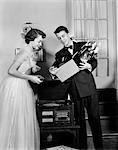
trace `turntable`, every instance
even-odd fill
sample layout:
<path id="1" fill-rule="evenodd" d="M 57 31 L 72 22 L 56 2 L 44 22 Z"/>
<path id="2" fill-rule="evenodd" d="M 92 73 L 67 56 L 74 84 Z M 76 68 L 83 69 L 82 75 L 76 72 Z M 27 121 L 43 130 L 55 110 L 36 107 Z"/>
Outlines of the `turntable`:
<path id="1" fill-rule="evenodd" d="M 69 101 L 70 100 L 65 100 L 51 101 L 51 102 L 46 100 L 45 102 L 44 100 L 37 103 L 37 116 L 40 126 L 51 126 L 49 125 L 54 126 L 73 125 L 74 121 L 74 104 Z"/>

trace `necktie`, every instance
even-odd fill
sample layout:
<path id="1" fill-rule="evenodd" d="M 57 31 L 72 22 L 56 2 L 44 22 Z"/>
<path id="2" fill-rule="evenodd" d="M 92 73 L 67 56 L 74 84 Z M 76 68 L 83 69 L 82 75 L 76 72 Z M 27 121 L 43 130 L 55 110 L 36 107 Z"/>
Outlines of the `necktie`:
<path id="1" fill-rule="evenodd" d="M 67 47 L 68 51 L 72 54 L 70 55 L 73 55 L 73 46 L 71 45 Z"/>
<path id="2" fill-rule="evenodd" d="M 71 45 L 67 47 L 66 48 L 74 49 L 73 48 L 73 46 Z"/>

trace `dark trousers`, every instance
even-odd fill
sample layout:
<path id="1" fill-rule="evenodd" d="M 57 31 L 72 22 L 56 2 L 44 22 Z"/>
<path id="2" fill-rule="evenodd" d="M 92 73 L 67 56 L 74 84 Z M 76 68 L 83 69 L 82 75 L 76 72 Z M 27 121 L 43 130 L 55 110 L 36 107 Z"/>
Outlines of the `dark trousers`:
<path id="1" fill-rule="evenodd" d="M 71 86 L 71 92 L 70 90 L 71 95 L 71 99 L 72 99 L 75 105 L 74 104 L 75 112 L 75 117 L 76 123 L 80 125 L 80 132 L 79 136 L 80 142 L 80 149 L 87 149 L 87 134 L 86 127 L 85 112 L 85 108 L 86 108 L 88 116 L 88 120 L 91 130 L 93 138 L 94 145 L 96 150 L 98 149 L 101 150 L 103 148 L 102 137 L 102 133 L 100 121 L 99 110 L 98 98 L 96 93 L 93 95 L 81 98 L 80 97 L 78 92 L 76 88 L 72 88 Z"/>
<path id="2" fill-rule="evenodd" d="M 101 150 L 103 148 L 102 139 L 102 132 L 101 127 L 99 114 L 98 107 L 96 100 L 97 99 L 93 100 L 92 101 L 91 97 L 85 97 L 87 98 L 82 98 L 81 100 L 76 102 L 75 109 L 76 113 L 77 111 L 76 117 L 80 124 L 80 148 L 82 148 L 86 149 L 87 147 L 87 133 L 86 129 L 85 112 L 85 108 L 86 108 L 88 116 L 88 120 L 91 130 L 93 137 L 93 139 L 94 145 L 96 149 L 100 149 Z"/>

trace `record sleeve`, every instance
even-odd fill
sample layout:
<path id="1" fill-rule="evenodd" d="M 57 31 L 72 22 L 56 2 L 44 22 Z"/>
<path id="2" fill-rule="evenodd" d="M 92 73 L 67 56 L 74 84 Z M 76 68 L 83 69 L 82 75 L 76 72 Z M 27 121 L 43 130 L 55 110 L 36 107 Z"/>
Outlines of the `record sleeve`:
<path id="1" fill-rule="evenodd" d="M 59 67 L 59 69 L 57 73 L 56 74 L 56 75 L 59 79 L 62 83 L 63 82 L 74 75 L 78 72 L 80 71 L 79 68 L 73 59 L 71 59 L 71 60 Z"/>

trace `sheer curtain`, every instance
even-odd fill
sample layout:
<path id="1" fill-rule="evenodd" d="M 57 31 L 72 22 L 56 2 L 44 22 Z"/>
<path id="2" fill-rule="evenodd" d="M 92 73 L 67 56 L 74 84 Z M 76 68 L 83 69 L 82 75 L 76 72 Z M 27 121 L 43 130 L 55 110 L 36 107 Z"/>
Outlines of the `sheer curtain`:
<path id="1" fill-rule="evenodd" d="M 97 69 L 96 70 L 95 75 L 98 76 L 109 76 L 109 48 L 108 44 L 109 40 L 108 27 L 108 0 L 71 0 L 72 16 L 72 28 L 74 37 L 79 40 L 96 40 L 99 45 L 100 49 L 101 49 L 99 53 L 98 60 L 99 64 Z M 101 66 L 102 64 L 102 68 Z"/>

